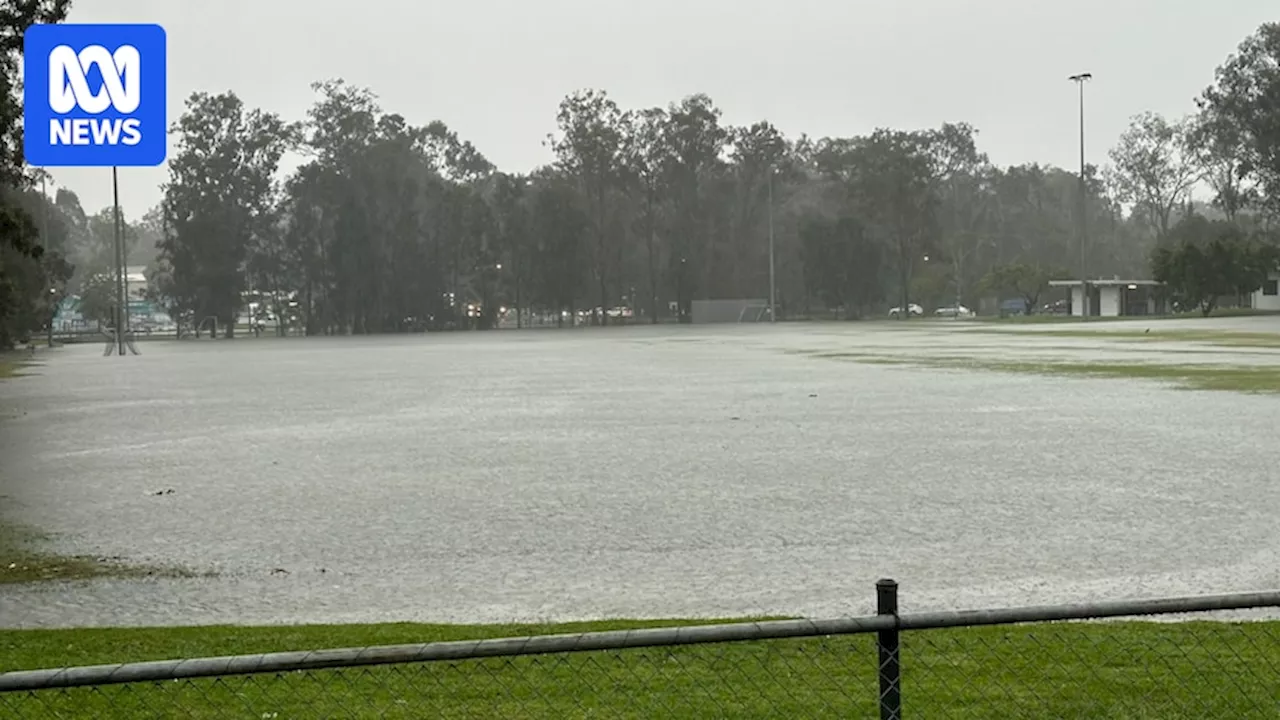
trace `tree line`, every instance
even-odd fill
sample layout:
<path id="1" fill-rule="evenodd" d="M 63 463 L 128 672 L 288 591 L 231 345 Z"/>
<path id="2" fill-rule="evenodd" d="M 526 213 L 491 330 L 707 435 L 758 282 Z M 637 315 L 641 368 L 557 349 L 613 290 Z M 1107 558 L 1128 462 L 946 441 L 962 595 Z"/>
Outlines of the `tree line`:
<path id="1" fill-rule="evenodd" d="M 7 0 L 0 7 L 0 350 L 8 347 L 51 318 L 55 288 L 70 278 L 71 270 L 56 239 L 41 231 L 37 220 L 44 215 L 44 197 L 33 190 L 38 177 L 25 165 L 21 131 L 20 60 L 25 29 L 35 22 L 57 22 L 65 18 L 70 0 L 48 3 L 23 3 Z"/>
<path id="2" fill-rule="evenodd" d="M 1267 23 L 1246 39 L 1215 73 L 1215 82 L 1197 98 L 1198 113 L 1181 123 L 1169 124 L 1147 115 L 1121 143 L 1125 156 L 1135 159 L 1122 176 L 1128 182 L 1124 186 L 1155 232 L 1156 244 L 1150 257 L 1154 279 L 1164 282 L 1175 305 L 1209 315 L 1224 297 L 1240 298 L 1261 288 L 1280 268 L 1277 222 L 1280 212 L 1280 62 L 1280 23 Z M 1212 189 L 1215 215 L 1200 214 L 1189 208 L 1178 214 L 1179 204 L 1193 182 L 1202 181 Z"/>
<path id="3" fill-rule="evenodd" d="M 611 308 L 625 306 L 648 322 L 689 317 L 692 301 L 700 298 L 767 299 L 772 233 L 778 306 L 785 317 L 834 308 L 853 318 L 898 301 L 930 303 L 971 298 L 989 267 L 1016 261 L 1059 266 L 1078 256 L 1076 208 L 1080 179 L 1068 170 L 1037 165 L 996 168 L 979 149 L 976 129 L 962 122 L 919 131 L 881 129 L 861 138 L 789 138 L 767 121 L 732 127 L 707 95 L 694 95 L 660 108 L 625 110 L 600 89 L 572 93 L 558 107 L 555 132 L 546 139 L 556 161 L 526 175 L 502 172 L 442 122 L 417 128 L 381 108 L 371 92 L 337 80 L 316 84 L 317 100 L 304 121 L 291 123 L 263 110 L 246 108 L 233 93 L 193 95 L 175 128 L 178 140 L 162 207 L 167 227 L 154 284 L 176 316 L 217 318 L 228 330 L 246 292 L 296 304 L 308 333 L 362 333 L 467 326 L 466 306 L 480 309 L 473 325 L 489 328 L 502 308 L 535 309 L 560 318 L 588 309 L 592 323 L 609 324 Z M 1093 224 L 1109 229 L 1089 251 L 1095 272 L 1141 265 L 1140 226 L 1128 219 L 1095 167 L 1086 176 Z M 280 184 L 273 183 L 281 157 L 295 150 L 310 160 Z"/>
<path id="4" fill-rule="evenodd" d="M 561 101 L 547 143 L 555 161 L 526 174 L 500 171 L 480 151 L 441 121 L 418 126 L 381 107 L 373 92 L 336 79 L 315 84 L 313 107 L 298 121 L 246 105 L 233 93 L 194 93 L 172 129 L 176 143 L 161 204 L 125 228 L 132 258 L 146 258 L 154 300 L 190 325 L 212 316 L 230 333 L 250 296 L 313 335 L 493 326 L 504 309 L 523 322 L 533 311 L 571 323 L 582 310 L 595 325 L 614 322 L 612 308 L 625 307 L 644 323 L 688 318 L 695 299 L 767 299 L 772 245 L 779 315 L 792 318 L 832 312 L 851 318 L 883 313 L 891 305 L 976 305 L 983 296 L 1037 298 L 1052 277 L 1155 275 L 1183 305 L 1204 309 L 1208 294 L 1240 294 L 1273 267 L 1274 224 L 1280 207 L 1280 117 L 1267 99 L 1280 96 L 1280 24 L 1261 25 L 1224 63 L 1187 118 L 1139 114 L 1109 153 L 1109 164 L 1077 171 L 1035 163 L 998 167 L 981 150 L 978 130 L 963 121 L 919 130 L 883 129 L 852 137 L 789 137 L 766 120 L 739 126 L 728 124 L 710 97 L 698 93 L 662 107 L 623 109 L 603 89 L 574 92 Z M 74 291 L 96 316 L 110 317 L 111 295 L 93 285 L 107 265 L 109 212 L 87 215 L 67 190 L 47 199 L 11 145 L 17 129 L 12 64 L 6 67 L 9 156 L 5 212 L 28 223 L 2 246 L 0 319 L 10 340 L 47 322 L 51 301 Z M 1209 252 L 1222 259 L 1216 281 L 1196 276 Z M 281 180 L 280 161 L 293 152 L 307 160 Z M 19 17 L 7 55 L 12 61 L 21 46 Z M 1197 203 L 1193 194 L 1206 186 L 1213 194 Z M 41 18 L 59 20 L 63 2 Z M 1081 215 L 1090 241 L 1081 248 Z"/>

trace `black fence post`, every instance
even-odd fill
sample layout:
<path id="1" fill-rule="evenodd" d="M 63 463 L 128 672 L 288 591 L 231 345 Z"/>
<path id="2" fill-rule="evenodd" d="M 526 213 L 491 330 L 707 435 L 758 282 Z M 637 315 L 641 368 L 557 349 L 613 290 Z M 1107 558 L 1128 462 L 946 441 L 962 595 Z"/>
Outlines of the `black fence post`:
<path id="1" fill-rule="evenodd" d="M 896 621 L 893 629 L 878 632 L 877 639 L 879 678 L 879 703 L 881 720 L 901 720 L 901 675 L 899 645 L 899 632 Z M 891 579 L 882 579 L 876 582 L 877 600 L 877 615 L 898 615 L 898 583 Z"/>

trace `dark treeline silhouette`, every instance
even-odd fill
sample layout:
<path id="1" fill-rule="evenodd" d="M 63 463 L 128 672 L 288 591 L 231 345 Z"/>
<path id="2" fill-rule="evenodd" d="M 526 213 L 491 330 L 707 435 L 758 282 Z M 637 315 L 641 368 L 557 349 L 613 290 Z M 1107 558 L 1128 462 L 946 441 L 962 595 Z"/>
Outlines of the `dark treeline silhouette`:
<path id="1" fill-rule="evenodd" d="M 4 79 L 0 92 L 0 350 L 8 347 L 51 319 L 57 293 L 70 277 L 71 269 L 61 250 L 59 238 L 47 230 L 42 233 L 40 219 L 44 217 L 47 203 L 42 195 L 33 190 L 41 175 L 25 166 L 21 136 L 22 111 L 20 74 L 21 52 L 26 28 L 36 22 L 57 22 L 65 18 L 70 1 L 36 3 L 5 0 L 0 6 L 0 78 Z"/>
<path id="2" fill-rule="evenodd" d="M 857 137 L 789 137 L 766 121 L 731 127 L 707 95 L 693 95 L 663 108 L 623 109 L 601 90 L 576 91 L 561 102 L 548 143 L 556 160 L 526 175 L 502 172 L 443 122 L 416 127 L 380 106 L 372 92 L 337 80 L 315 84 L 316 102 L 300 122 L 246 106 L 233 94 L 193 93 L 173 130 L 177 140 L 161 205 L 128 230 L 132 258 L 157 252 L 148 272 L 154 299 L 188 325 L 212 316 L 231 334 L 249 296 L 262 299 L 278 318 L 294 318 L 307 334 L 363 333 L 492 326 L 503 309 L 576 322 L 612 323 L 611 308 L 627 308 L 635 323 L 687 317 L 692 300 L 768 298 L 770 230 L 774 238 L 777 300 L 781 317 L 801 317 L 834 311 L 852 319 L 909 303 L 936 306 L 1012 297 L 1037 300 L 1052 277 L 1158 275 L 1193 305 L 1187 259 L 1210 246 L 1254 249 L 1268 243 L 1280 203 L 1280 118 L 1272 98 L 1280 96 L 1280 24 L 1266 24 L 1241 44 L 1184 119 L 1140 114 L 1112 148 L 1106 168 L 1067 169 L 1037 164 L 997 167 L 982 152 L 978 130 L 963 122 L 916 130 L 882 129 Z M 15 163 L 5 203 L 22 217 L 53 216 L 47 237 L 28 231 L 3 247 L 6 259 L 43 245 L 75 260 L 76 270 L 45 268 L 35 284 L 41 304 L 72 290 L 106 317 L 111 295 L 93 290 L 101 234 L 69 192 L 47 202 Z M 10 338 L 38 326 L 45 304 L 15 314 L 11 294 L 1 297 Z M 1238 292 L 1267 270 L 1254 263 L 1247 274 L 1216 282 Z M 287 153 L 303 153 L 306 163 L 281 181 L 278 165 Z M 1089 232 L 1082 259 L 1080 227 L 1082 189 Z M 1207 186 L 1212 201 L 1193 204 L 1192 193 Z M 0 268 L 9 283 L 19 274 L 7 259 Z"/>

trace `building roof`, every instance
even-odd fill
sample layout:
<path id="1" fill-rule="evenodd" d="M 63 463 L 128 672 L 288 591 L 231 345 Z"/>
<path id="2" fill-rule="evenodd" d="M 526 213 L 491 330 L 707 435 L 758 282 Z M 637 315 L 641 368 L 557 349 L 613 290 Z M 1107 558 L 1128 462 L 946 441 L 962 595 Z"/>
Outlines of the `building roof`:
<path id="1" fill-rule="evenodd" d="M 1094 279 L 1088 280 L 1089 285 L 1100 287 L 1133 286 L 1160 286 L 1165 284 L 1163 282 L 1151 280 L 1125 280 L 1114 278 L 1107 279 Z M 1081 285 L 1081 280 L 1052 280 L 1049 285 L 1055 287 L 1076 287 Z"/>

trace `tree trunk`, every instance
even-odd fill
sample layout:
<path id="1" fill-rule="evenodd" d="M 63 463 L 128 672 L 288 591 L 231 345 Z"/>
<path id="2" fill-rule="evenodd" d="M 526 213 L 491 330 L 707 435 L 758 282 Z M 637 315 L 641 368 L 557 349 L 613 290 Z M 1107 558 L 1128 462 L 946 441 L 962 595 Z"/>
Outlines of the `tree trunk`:
<path id="1" fill-rule="evenodd" d="M 909 253 L 906 240 L 900 237 L 898 242 L 899 250 L 900 297 L 901 299 L 899 320 L 910 320 L 910 272 L 908 265 L 909 259 Z"/>
<path id="2" fill-rule="evenodd" d="M 600 305 L 598 309 L 599 317 L 599 325 L 603 327 L 608 324 L 607 317 L 608 319 L 608 297 L 605 278 L 602 272 L 599 279 Z"/>
<path id="3" fill-rule="evenodd" d="M 606 275 L 607 263 L 605 219 L 604 187 L 602 183 L 597 186 L 597 260 L 598 278 L 600 293 L 599 326 L 607 326 L 607 313 L 605 312 L 607 303 Z"/>
<path id="4" fill-rule="evenodd" d="M 657 272 L 656 239 L 656 224 L 653 207 L 652 190 L 647 200 L 648 235 L 647 242 L 649 273 L 650 305 L 650 323 L 655 324 L 659 323 L 659 306 Z"/>
<path id="5" fill-rule="evenodd" d="M 313 336 L 315 333 L 315 324 L 314 297 L 313 282 L 309 279 L 306 285 L 305 294 L 305 301 L 307 316 L 305 320 L 305 336 Z"/>
<path id="6" fill-rule="evenodd" d="M 517 317 L 517 329 L 523 329 L 523 312 L 521 288 L 521 276 L 518 268 L 515 277 L 515 309 Z"/>

